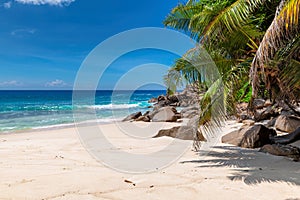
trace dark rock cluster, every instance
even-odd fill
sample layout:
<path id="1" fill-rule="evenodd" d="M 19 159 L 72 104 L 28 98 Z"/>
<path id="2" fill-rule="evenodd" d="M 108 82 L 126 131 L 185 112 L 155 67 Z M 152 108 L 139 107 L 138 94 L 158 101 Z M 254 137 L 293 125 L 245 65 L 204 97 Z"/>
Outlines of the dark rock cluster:
<path id="1" fill-rule="evenodd" d="M 288 145 L 300 139 L 300 119 L 298 110 L 300 109 L 299 104 L 295 103 L 292 105 L 287 105 L 283 102 L 275 103 L 261 99 L 256 99 L 254 102 L 254 112 L 251 116 L 248 111 L 248 106 L 246 103 L 242 103 L 237 106 L 237 115 L 238 121 L 244 124 L 241 129 L 232 132 L 222 137 L 222 142 L 246 148 L 261 148 L 260 151 L 274 155 L 281 156 L 285 156 L 291 158 L 297 162 L 300 158 L 300 148 L 292 145 Z"/>
<path id="2" fill-rule="evenodd" d="M 155 137 L 168 136 L 180 139 L 187 140 L 193 140 L 195 134 L 201 135 L 198 130 L 199 112 L 200 112 L 199 103 L 201 96 L 198 88 L 194 85 L 188 85 L 182 92 L 176 93 L 173 95 L 161 95 L 157 97 L 151 98 L 148 102 L 153 104 L 153 108 L 143 114 L 139 112 L 131 114 L 122 121 L 132 121 L 155 122 L 178 122 L 184 118 L 188 119 L 187 125 L 184 125 L 165 130 L 161 130 Z M 181 111 L 179 113 L 178 109 L 179 107 Z M 205 140 L 203 136 L 201 139 Z"/>

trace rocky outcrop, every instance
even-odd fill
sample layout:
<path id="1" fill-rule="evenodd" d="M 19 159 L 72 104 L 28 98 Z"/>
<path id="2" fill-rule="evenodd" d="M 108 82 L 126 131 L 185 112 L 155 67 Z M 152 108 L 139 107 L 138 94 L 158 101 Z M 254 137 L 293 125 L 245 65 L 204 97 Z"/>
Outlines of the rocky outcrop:
<path id="1" fill-rule="evenodd" d="M 255 109 L 261 109 L 265 107 L 265 102 L 267 102 L 263 99 L 256 99 L 253 101 L 253 105 Z"/>
<path id="2" fill-rule="evenodd" d="M 179 103 L 181 107 L 188 107 L 194 105 L 199 105 L 199 103 L 201 99 L 202 96 L 198 86 L 195 84 L 191 84 L 193 85 L 189 85 L 180 93 L 174 94 L 177 96 Z"/>
<path id="3" fill-rule="evenodd" d="M 197 131 L 199 130 L 194 130 L 192 127 L 188 126 L 178 126 L 170 129 L 166 129 L 160 130 L 156 136 L 154 138 L 166 136 L 169 137 L 171 137 L 183 140 L 194 140 L 196 132 L 194 131 L 196 131 L 199 133 L 197 133 L 199 137 L 199 141 L 206 141 L 206 140 L 203 135 L 199 132 Z"/>
<path id="4" fill-rule="evenodd" d="M 300 127 L 298 127 L 295 131 L 289 134 L 288 134 L 281 136 L 273 137 L 271 138 L 272 142 L 272 143 L 285 144 L 289 144 L 297 141 L 300 140 Z"/>
<path id="5" fill-rule="evenodd" d="M 141 112 L 137 112 L 132 114 L 131 114 L 121 121 L 123 121 L 123 122 L 127 121 L 131 121 L 136 119 L 140 117 L 141 115 L 142 117 L 142 113 Z"/>
<path id="6" fill-rule="evenodd" d="M 158 101 L 158 99 L 156 98 L 150 98 L 152 99 L 148 100 L 148 103 L 157 103 Z"/>
<path id="7" fill-rule="evenodd" d="M 246 148 L 258 148 L 271 143 L 270 137 L 274 136 L 276 135 L 276 131 L 272 129 L 270 129 L 262 125 L 254 125 L 254 126 L 248 129 L 242 139 L 239 146 Z"/>
<path id="8" fill-rule="evenodd" d="M 248 126 L 246 127 L 242 127 L 241 129 L 237 130 L 234 131 L 223 136 L 221 140 L 223 144 L 224 143 L 231 144 L 236 146 L 240 146 L 242 140 L 246 132 L 250 127 Z"/>
<path id="9" fill-rule="evenodd" d="M 145 115 L 141 116 L 134 120 L 137 121 L 150 122 L 150 120 L 149 116 L 143 116 Z"/>
<path id="10" fill-rule="evenodd" d="M 279 109 L 276 109 L 278 108 L 271 106 L 267 106 L 269 107 L 265 107 L 261 109 L 256 110 L 254 116 L 255 121 L 259 121 L 271 119 L 269 118 L 273 117 L 277 117 L 279 114 Z"/>
<path id="11" fill-rule="evenodd" d="M 285 156 L 291 158 L 295 161 L 299 161 L 300 159 L 300 149 L 297 147 L 289 145 L 273 144 L 268 144 L 266 145 L 265 145 L 258 151 L 262 152 L 267 153 L 278 156 Z"/>
<path id="12" fill-rule="evenodd" d="M 164 129 L 159 131 L 155 138 L 157 137 L 161 137 L 166 136 L 175 138 L 185 140 L 193 140 L 194 136 L 194 135 L 193 131 L 190 131 L 188 127 L 184 126 L 179 126 L 169 129 Z"/>
<path id="13" fill-rule="evenodd" d="M 178 118 L 177 118 L 178 116 L 177 115 L 178 113 L 174 107 L 162 107 L 164 108 L 160 108 L 153 116 L 152 121 L 155 122 L 176 122 Z"/>
<path id="14" fill-rule="evenodd" d="M 278 130 L 285 132 L 290 133 L 294 131 L 299 127 L 300 127 L 300 119 L 298 117 L 290 116 L 280 115 L 277 119 L 275 123 L 275 128 Z"/>
<path id="15" fill-rule="evenodd" d="M 271 142 L 270 136 L 271 137 L 276 135 L 276 131 L 272 129 L 270 129 L 262 125 L 253 125 L 255 126 L 251 126 L 243 127 L 236 131 L 234 131 L 222 137 L 222 142 L 245 148 L 257 148 L 261 147 L 266 144 L 270 144 Z"/>

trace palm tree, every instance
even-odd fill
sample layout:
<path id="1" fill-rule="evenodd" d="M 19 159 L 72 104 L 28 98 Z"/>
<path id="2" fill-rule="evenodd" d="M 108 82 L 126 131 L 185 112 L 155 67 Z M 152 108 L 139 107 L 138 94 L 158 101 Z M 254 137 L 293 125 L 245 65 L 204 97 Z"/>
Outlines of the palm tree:
<path id="1" fill-rule="evenodd" d="M 300 48 L 299 27 L 298 23 L 299 19 L 300 0 L 226 0 L 222 1 L 218 0 L 190 0 L 185 4 L 180 4 L 174 8 L 164 21 L 165 25 L 185 32 L 197 40 L 209 53 L 216 64 L 222 78 L 225 93 L 221 102 L 226 104 L 217 106 L 231 105 L 226 108 L 230 108 L 236 101 L 255 99 L 258 94 L 258 88 L 263 84 L 269 91 L 273 90 L 273 94 L 277 93 L 277 98 L 281 98 L 286 100 L 299 99 L 300 93 Z M 191 50 L 182 58 L 177 60 L 166 76 L 166 81 L 167 85 L 172 85 L 172 90 L 174 90 L 178 84 L 182 84 L 183 80 L 190 82 L 196 81 L 202 83 L 206 83 L 210 80 L 205 78 L 203 71 L 203 65 L 196 64 L 200 57 L 190 52 L 197 51 L 197 47 L 193 50 Z M 227 112 L 220 113 L 221 117 L 217 117 L 217 121 L 212 118 L 211 113 L 213 104 L 218 104 L 212 97 L 220 94 L 220 90 L 216 90 L 220 79 L 215 79 L 208 85 L 208 89 L 201 103 L 201 117 L 199 125 L 209 129 L 209 133 L 214 131 L 210 129 L 218 126 L 218 120 L 223 119 Z"/>
<path id="2" fill-rule="evenodd" d="M 287 101 L 299 99 L 300 91 L 300 35 L 299 17 L 300 15 L 300 0 L 282 0 L 278 7 L 273 21 L 264 36 L 257 51 L 251 66 L 250 78 L 252 85 L 252 97 L 253 99 L 257 97 L 259 88 L 262 82 L 265 85 L 266 89 L 270 92 L 272 100 L 278 99 L 282 99 Z"/>
<path id="3" fill-rule="evenodd" d="M 214 74 L 214 72 L 207 72 L 208 68 L 207 65 L 202 65 L 203 59 L 199 53 L 199 48 L 195 48 L 186 53 L 181 59 L 177 60 L 165 78 L 167 85 L 174 90 L 176 85 L 179 84 L 184 80 L 190 83 L 195 81 L 206 84 L 208 89 L 201 102 L 201 108 L 200 125 L 210 133 L 214 133 L 226 117 L 226 110 L 221 107 L 225 106 L 228 108 L 232 107 L 233 102 L 248 95 L 240 91 L 242 87 L 246 92 L 249 87 L 248 74 L 251 62 L 258 47 L 256 40 L 263 35 L 255 25 L 257 20 L 249 16 L 265 0 L 252 0 L 248 1 L 244 0 L 233 1 L 235 0 L 219 1 L 202 0 L 200 1 L 190 1 L 185 5 L 179 4 L 168 16 L 164 22 L 165 25 L 180 30 L 187 32 L 193 38 L 197 39 L 201 45 L 209 52 L 218 69 L 219 74 L 219 78 L 207 77 L 207 74 Z M 213 110 L 223 111 L 212 117 Z M 225 82 L 224 86 L 221 82 Z"/>

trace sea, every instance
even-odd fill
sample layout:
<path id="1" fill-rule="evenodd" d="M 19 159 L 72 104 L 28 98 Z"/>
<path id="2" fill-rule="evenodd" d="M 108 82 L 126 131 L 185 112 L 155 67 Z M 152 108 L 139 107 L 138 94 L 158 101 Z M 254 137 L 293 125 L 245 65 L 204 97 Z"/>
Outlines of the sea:
<path id="1" fill-rule="evenodd" d="M 11 91 L 4 90 L 6 91 L 0 91 L 0 133 L 7 133 L 38 130 L 41 129 L 46 129 L 57 128 L 74 125 L 74 111 L 80 112 L 80 118 L 76 117 L 76 122 L 82 122 L 82 123 L 94 121 L 98 123 L 111 123 L 114 121 L 120 121 L 129 114 L 139 111 L 146 112 L 153 105 L 147 101 L 152 98 L 167 93 L 163 90 L 147 90 L 125 91 L 97 91 L 92 94 L 94 94 L 93 103 L 82 104 L 78 105 L 73 103 L 73 91 Z M 91 111 L 96 114 L 94 116 L 90 115 Z"/>

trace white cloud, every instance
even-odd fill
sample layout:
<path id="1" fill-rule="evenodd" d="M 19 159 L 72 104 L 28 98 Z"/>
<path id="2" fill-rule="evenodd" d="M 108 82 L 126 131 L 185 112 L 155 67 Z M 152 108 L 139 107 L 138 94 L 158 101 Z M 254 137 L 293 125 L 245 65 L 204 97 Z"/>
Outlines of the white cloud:
<path id="1" fill-rule="evenodd" d="M 21 37 L 25 35 L 23 34 L 34 34 L 36 31 L 36 29 L 17 29 L 11 32 L 12 37 L 13 36 L 17 36 Z"/>
<path id="2" fill-rule="evenodd" d="M 67 84 L 62 80 L 56 79 L 56 80 L 49 82 L 48 82 L 44 85 L 47 87 L 58 87 L 67 86 Z"/>
<path id="3" fill-rule="evenodd" d="M 23 84 L 15 80 L 10 80 L 12 81 L 8 81 L 0 82 L 0 86 L 20 86 Z"/>
<path id="4" fill-rule="evenodd" d="M 13 2 L 9 1 L 5 3 L 3 3 L 3 7 L 7 9 L 11 8 L 12 4 L 12 3 Z"/>
<path id="5" fill-rule="evenodd" d="M 49 4 L 47 5 L 58 6 L 67 6 L 71 4 L 71 3 L 75 1 L 76 0 L 15 0 L 16 2 L 24 4 L 41 5 L 45 5 Z"/>

